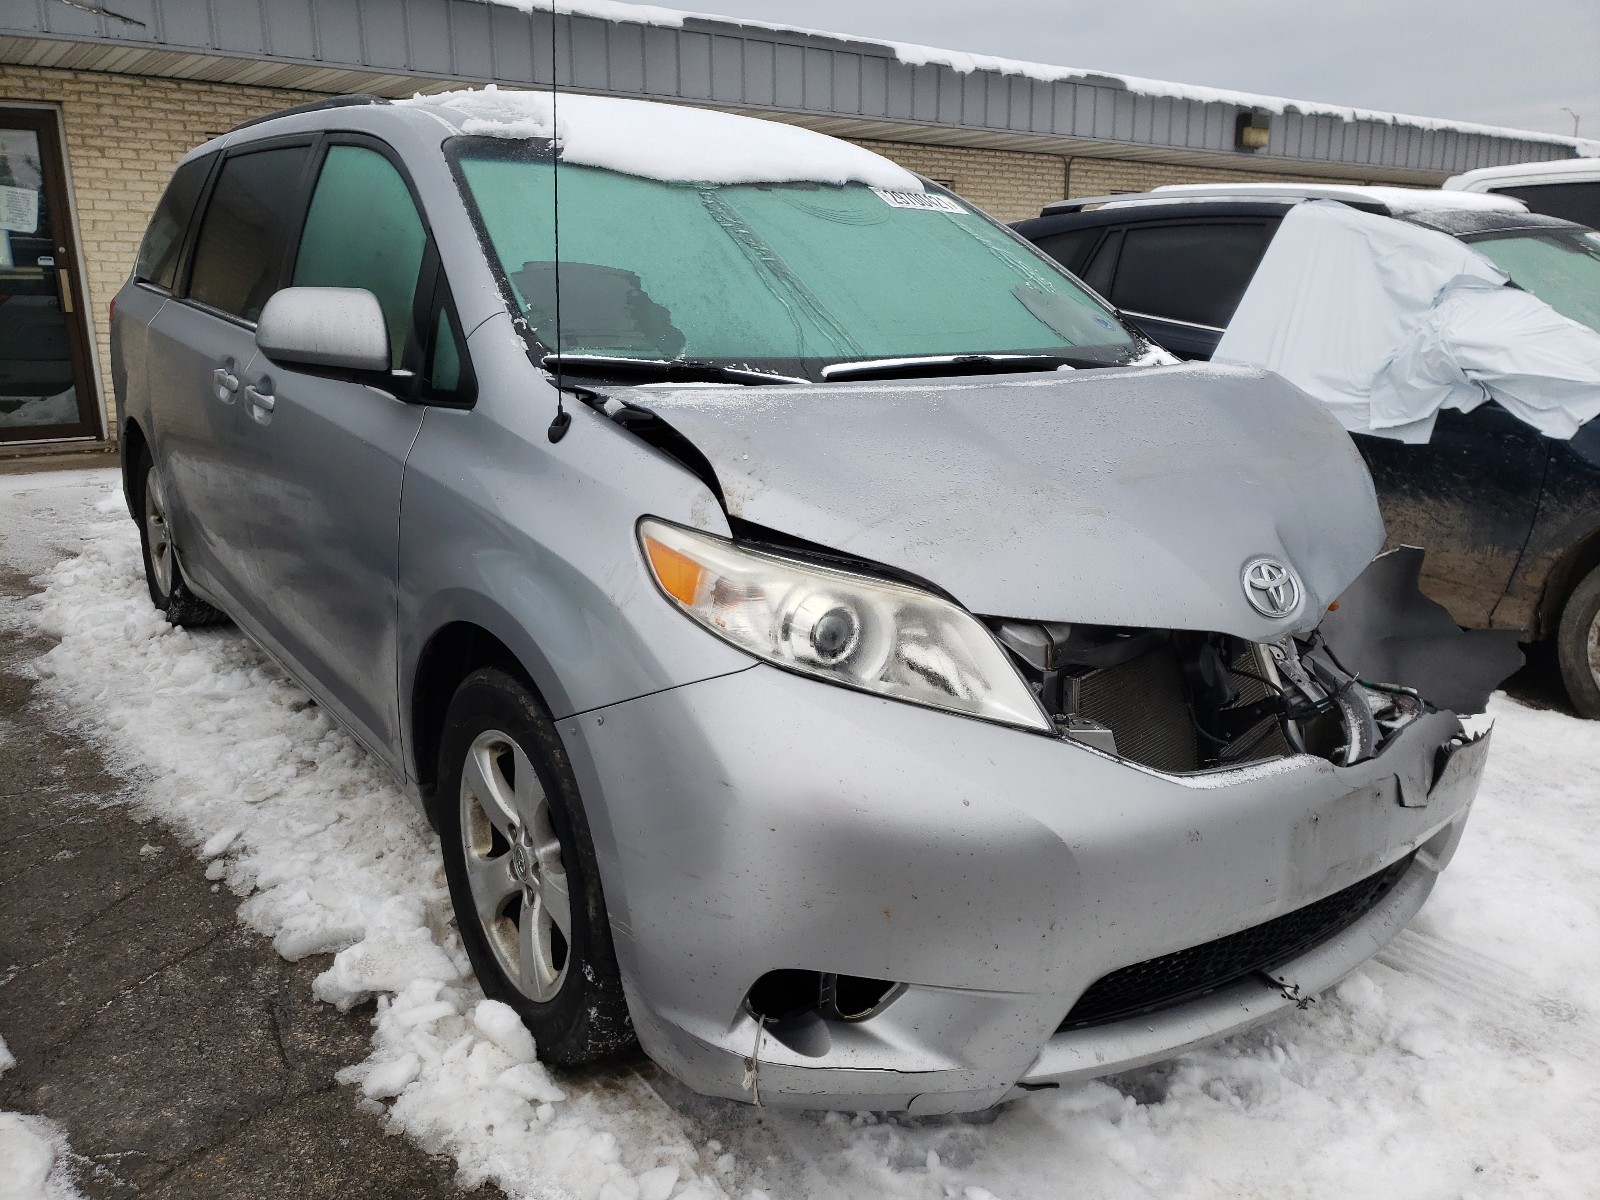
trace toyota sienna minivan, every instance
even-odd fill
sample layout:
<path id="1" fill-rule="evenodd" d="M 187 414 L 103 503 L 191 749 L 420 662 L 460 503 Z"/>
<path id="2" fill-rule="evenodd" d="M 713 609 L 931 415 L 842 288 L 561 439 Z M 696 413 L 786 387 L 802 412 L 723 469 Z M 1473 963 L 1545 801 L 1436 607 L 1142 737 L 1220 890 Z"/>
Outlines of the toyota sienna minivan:
<path id="1" fill-rule="evenodd" d="M 1389 622 L 1428 623 L 1411 559 L 1386 555 L 1371 483 L 1348 437 L 1320 406 L 1271 374 L 1173 363 L 1052 262 L 962 200 L 866 150 L 793 127 L 680 106 L 490 90 L 395 102 L 349 97 L 263 119 L 199 146 L 178 166 L 114 311 L 113 354 L 126 493 L 143 538 L 151 599 L 177 625 L 232 619 L 393 773 L 437 828 L 461 934 L 485 992 L 517 1008 L 547 1062 L 583 1065 L 634 1045 L 700 1092 L 767 1104 L 952 1113 L 1163 1058 L 1298 1007 L 1366 960 L 1415 914 L 1460 840 L 1489 741 L 1462 713 L 1483 705 L 1439 640 L 1398 655 Z"/>

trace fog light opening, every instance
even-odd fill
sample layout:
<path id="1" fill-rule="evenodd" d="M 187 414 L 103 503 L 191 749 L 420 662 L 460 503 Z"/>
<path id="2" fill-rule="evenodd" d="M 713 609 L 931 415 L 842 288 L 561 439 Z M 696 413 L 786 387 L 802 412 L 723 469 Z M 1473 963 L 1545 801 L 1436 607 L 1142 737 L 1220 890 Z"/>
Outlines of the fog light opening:
<path id="1" fill-rule="evenodd" d="M 822 975 L 822 1014 L 825 1018 L 846 1021 L 862 1021 L 874 1015 L 883 1008 L 902 986 L 891 981 L 844 975 L 826 974 Z"/>
<path id="2" fill-rule="evenodd" d="M 822 976 L 819 972 L 789 969 L 770 971 L 758 979 L 747 994 L 745 1002 L 747 1008 L 758 1020 L 776 1023 L 785 1021 L 819 1010 L 822 998 Z"/>
<path id="3" fill-rule="evenodd" d="M 770 971 L 758 979 L 746 995 L 745 1006 L 756 1019 L 774 1025 L 781 1025 L 806 1016 L 815 1016 L 827 1021 L 859 1022 L 879 1013 L 902 989 L 903 985 L 890 981 L 847 975 L 791 969 Z"/>

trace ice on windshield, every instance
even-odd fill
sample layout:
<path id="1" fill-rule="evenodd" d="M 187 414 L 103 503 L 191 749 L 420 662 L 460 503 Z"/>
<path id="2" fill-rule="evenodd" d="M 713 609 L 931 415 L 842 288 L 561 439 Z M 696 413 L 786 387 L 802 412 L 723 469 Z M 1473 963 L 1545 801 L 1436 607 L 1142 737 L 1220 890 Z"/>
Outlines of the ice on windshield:
<path id="1" fill-rule="evenodd" d="M 941 203 L 907 203 L 904 194 L 859 184 L 773 184 L 730 186 L 672 183 L 566 163 L 559 169 L 562 351 L 659 359 L 686 358 L 734 363 L 1010 352 L 1065 353 L 1125 362 L 1144 349 L 1111 312 L 1058 269 L 979 214 L 940 194 L 926 197 Z M 542 345 L 554 347 L 554 166 L 540 148 L 473 141 L 456 147 L 461 177 L 522 312 Z"/>

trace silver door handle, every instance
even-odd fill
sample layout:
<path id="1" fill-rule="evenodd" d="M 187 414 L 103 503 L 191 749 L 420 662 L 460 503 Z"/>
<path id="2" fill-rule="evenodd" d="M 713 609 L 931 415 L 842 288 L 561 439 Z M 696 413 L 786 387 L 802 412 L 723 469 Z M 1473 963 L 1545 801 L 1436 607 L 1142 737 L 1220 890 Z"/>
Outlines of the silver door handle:
<path id="1" fill-rule="evenodd" d="M 245 389 L 246 396 L 253 406 L 267 412 L 272 412 L 276 404 L 273 394 L 260 391 L 253 385 L 249 385 Z"/>
<path id="2" fill-rule="evenodd" d="M 237 392 L 239 385 L 239 381 L 236 375 L 232 374 L 225 368 L 217 368 L 213 374 L 214 380 L 219 388 L 228 392 Z"/>

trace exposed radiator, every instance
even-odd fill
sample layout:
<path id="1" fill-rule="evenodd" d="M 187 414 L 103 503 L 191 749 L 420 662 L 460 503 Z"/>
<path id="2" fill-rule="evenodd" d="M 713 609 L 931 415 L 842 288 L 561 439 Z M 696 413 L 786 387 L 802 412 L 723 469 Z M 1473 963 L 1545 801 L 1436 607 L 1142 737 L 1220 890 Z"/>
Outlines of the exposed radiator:
<path id="1" fill-rule="evenodd" d="M 1112 730 L 1118 756 L 1166 772 L 1192 772 L 1199 768 L 1197 737 L 1184 696 L 1182 673 L 1175 649 L 1170 643 L 1124 664 L 1093 671 L 1077 678 L 1075 712 Z"/>

